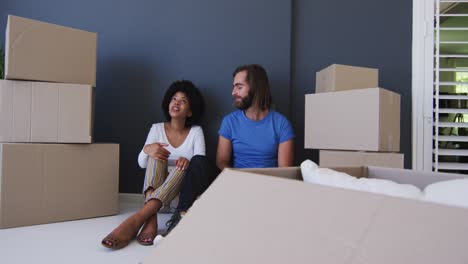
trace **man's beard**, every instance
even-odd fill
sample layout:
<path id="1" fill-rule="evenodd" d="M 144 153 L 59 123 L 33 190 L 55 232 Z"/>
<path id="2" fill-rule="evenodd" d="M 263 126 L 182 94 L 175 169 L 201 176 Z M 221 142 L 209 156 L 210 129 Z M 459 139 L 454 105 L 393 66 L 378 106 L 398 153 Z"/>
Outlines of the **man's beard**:
<path id="1" fill-rule="evenodd" d="M 242 98 L 240 102 L 234 101 L 234 103 L 235 107 L 241 110 L 245 110 L 252 106 L 253 96 L 249 94 L 246 97 Z"/>

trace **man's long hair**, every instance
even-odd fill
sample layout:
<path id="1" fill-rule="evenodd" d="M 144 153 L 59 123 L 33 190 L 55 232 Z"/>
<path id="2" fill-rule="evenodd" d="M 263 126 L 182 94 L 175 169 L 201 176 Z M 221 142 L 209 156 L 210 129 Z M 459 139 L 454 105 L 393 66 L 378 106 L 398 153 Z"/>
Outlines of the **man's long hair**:
<path id="1" fill-rule="evenodd" d="M 262 110 L 266 110 L 270 109 L 272 102 L 272 97 L 268 78 L 267 74 L 265 70 L 261 65 L 255 64 L 250 64 L 248 65 L 244 65 L 237 67 L 233 74 L 233 78 L 238 72 L 246 71 L 246 81 L 250 87 L 250 91 L 249 93 L 252 97 L 252 104 Z"/>

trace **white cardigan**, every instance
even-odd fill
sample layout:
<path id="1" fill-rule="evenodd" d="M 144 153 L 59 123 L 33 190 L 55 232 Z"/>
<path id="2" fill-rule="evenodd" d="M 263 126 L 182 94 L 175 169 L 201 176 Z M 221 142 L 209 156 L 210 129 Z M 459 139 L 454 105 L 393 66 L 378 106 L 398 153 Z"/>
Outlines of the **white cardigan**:
<path id="1" fill-rule="evenodd" d="M 167 138 L 164 127 L 164 123 L 156 123 L 158 124 L 153 124 L 150 130 L 145 143 L 138 157 L 138 163 L 141 168 L 146 168 L 147 166 L 148 156 L 143 150 L 146 145 L 154 143 L 165 143 L 169 145 L 165 148 L 171 153 L 168 159 L 170 164 L 174 162 L 181 157 L 183 157 L 189 160 L 196 155 L 205 155 L 206 152 L 205 147 L 205 143 L 203 131 L 200 126 L 192 126 L 184 142 L 179 147 L 175 148 L 170 144 Z"/>

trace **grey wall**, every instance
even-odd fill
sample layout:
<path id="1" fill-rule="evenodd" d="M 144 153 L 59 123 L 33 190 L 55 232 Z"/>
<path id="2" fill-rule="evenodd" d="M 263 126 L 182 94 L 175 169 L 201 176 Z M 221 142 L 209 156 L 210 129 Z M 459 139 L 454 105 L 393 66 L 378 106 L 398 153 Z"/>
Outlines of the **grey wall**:
<path id="1" fill-rule="evenodd" d="M 121 147 L 120 192 L 139 192 L 142 186 L 143 170 L 138 167 L 136 158 L 143 145 L 151 123 L 163 121 L 160 105 L 163 94 L 172 81 L 183 78 L 191 80 L 201 88 L 207 102 L 207 113 L 204 124 L 208 155 L 214 159 L 217 139 L 217 130 L 223 116 L 234 109 L 231 104 L 232 73 L 237 65 L 249 63 L 260 63 L 267 69 L 273 85 L 274 97 L 280 99 L 275 102 L 279 111 L 289 115 L 291 1 L 287 0 L 242 0 L 230 1 L 208 0 L 176 0 L 172 1 L 154 0 L 131 1 L 127 0 L 82 0 L 78 1 L 50 0 L 2 0 L 0 4 L 0 28 L 5 29 L 8 14 L 11 14 L 91 31 L 98 32 L 98 55 L 95 124 L 95 142 L 119 142 Z M 4 43 L 4 34 L 0 34 L 0 43 Z"/>
<path id="2" fill-rule="evenodd" d="M 359 1 L 329 0 L 312 1 L 306 0 L 293 1 L 292 42 L 292 77 L 291 118 L 298 136 L 296 144 L 295 161 L 298 164 L 306 158 L 318 161 L 316 150 L 304 150 L 304 94 L 315 93 L 315 73 L 333 63 L 379 68 L 379 86 L 401 94 L 401 150 L 405 155 L 405 168 L 411 168 L 411 82 L 412 18 L 412 1 L 406 0 L 387 1 L 383 0 L 363 0 Z M 345 130 L 342 136 L 346 136 Z"/>
<path id="3" fill-rule="evenodd" d="M 337 63 L 380 68 L 380 86 L 402 94 L 401 142 L 402 150 L 405 154 L 405 166 L 410 168 L 411 126 L 411 50 L 412 10 L 411 1 L 403 0 L 390 1 L 378 0 L 347 1 L 343 0 L 245 0 L 229 1 L 207 0 L 176 0 L 172 1 L 152 0 L 131 1 L 127 0 L 74 1 L 44 0 L 0 0 L 0 28 L 5 29 L 8 14 L 16 15 L 91 31 L 98 32 L 98 65 L 96 95 L 95 138 L 97 142 L 117 142 L 121 144 L 120 192 L 139 192 L 142 185 L 143 173 L 136 163 L 136 158 L 143 144 L 151 123 L 164 120 L 160 110 L 160 102 L 165 90 L 173 80 L 184 78 L 192 80 L 200 87 L 206 98 L 208 110 L 204 123 L 204 128 L 209 158 L 214 158 L 218 128 L 222 117 L 233 109 L 231 102 L 231 73 L 238 64 L 261 63 L 267 70 L 272 84 L 275 108 L 290 117 L 297 135 L 295 157 L 296 165 L 306 158 L 317 160 L 316 152 L 303 149 L 304 94 L 315 92 L 315 72 L 333 63 Z M 4 43 L 4 34 L 0 34 L 0 43 Z"/>

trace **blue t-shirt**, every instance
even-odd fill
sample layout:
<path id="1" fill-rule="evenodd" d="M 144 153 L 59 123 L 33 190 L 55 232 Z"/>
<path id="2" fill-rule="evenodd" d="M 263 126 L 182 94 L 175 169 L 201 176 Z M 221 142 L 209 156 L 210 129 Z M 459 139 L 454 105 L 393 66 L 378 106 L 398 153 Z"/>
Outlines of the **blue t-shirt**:
<path id="1" fill-rule="evenodd" d="M 233 168 L 249 168 L 278 167 L 278 148 L 279 144 L 287 141 L 295 137 L 292 126 L 285 116 L 277 112 L 270 110 L 268 114 L 262 120 L 254 121 L 248 118 L 242 110 L 238 110 L 231 113 L 224 118 L 218 133 L 223 137 L 231 141 L 232 145 L 233 159 Z"/>

